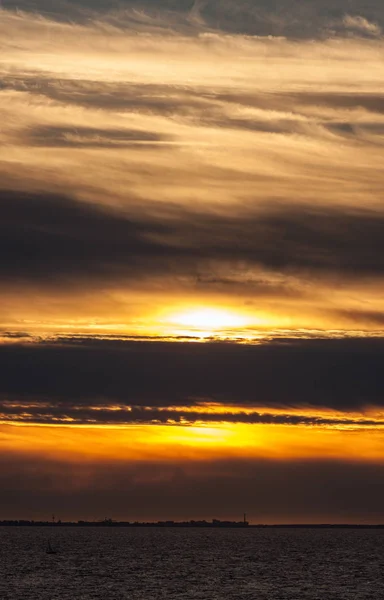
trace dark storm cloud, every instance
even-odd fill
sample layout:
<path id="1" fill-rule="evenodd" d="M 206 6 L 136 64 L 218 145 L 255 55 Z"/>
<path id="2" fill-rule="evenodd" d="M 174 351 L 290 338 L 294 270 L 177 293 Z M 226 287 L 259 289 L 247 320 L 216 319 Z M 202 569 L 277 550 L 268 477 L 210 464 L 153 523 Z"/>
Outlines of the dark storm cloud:
<path id="1" fill-rule="evenodd" d="M 0 508 L 2 518 L 46 518 L 54 512 L 60 519 L 102 519 L 107 515 L 116 519 L 137 520 L 208 518 L 241 518 L 244 510 L 254 523 L 285 521 L 304 521 L 343 522 L 352 521 L 379 522 L 383 520 L 384 465 L 332 460 L 288 461 L 254 459 L 193 462 L 184 463 L 176 459 L 163 462 L 120 462 L 69 461 L 7 453 L 0 456 Z"/>
<path id="2" fill-rule="evenodd" d="M 116 341 L 76 339 L 66 342 L 48 343 L 12 344 L 0 346 L 0 392 L 3 400 L 48 402 L 47 414 L 53 411 L 48 406 L 56 406 L 60 415 L 74 407 L 85 408 L 84 418 L 90 413 L 86 408 L 93 404 L 102 407 L 113 403 L 137 407 L 133 416 L 143 417 L 140 407 L 194 406 L 201 402 L 212 401 L 230 405 L 237 404 L 258 407 L 327 407 L 346 411 L 358 410 L 371 405 L 384 406 L 384 339 L 281 340 L 260 345 L 239 345 L 231 343 L 183 343 Z"/>
<path id="3" fill-rule="evenodd" d="M 304 273 L 314 276 L 336 274 L 344 278 L 382 277 L 384 273 L 384 214 L 372 210 L 298 207 L 274 208 L 257 213 L 244 211 L 235 215 L 200 213 L 174 206 L 156 207 L 147 202 L 145 215 L 139 212 L 138 201 L 132 200 L 132 215 L 60 196 L 2 191 L 0 195 L 0 251 L 3 258 L 0 264 L 0 280 L 5 284 L 22 281 L 47 285 L 58 285 L 73 280 L 85 286 L 90 285 L 93 280 L 116 283 L 126 279 L 134 281 L 151 276 L 174 276 L 178 274 L 191 277 L 198 283 L 201 276 L 221 279 L 220 265 L 236 269 L 240 274 L 252 268 L 263 268 L 285 274 Z"/>

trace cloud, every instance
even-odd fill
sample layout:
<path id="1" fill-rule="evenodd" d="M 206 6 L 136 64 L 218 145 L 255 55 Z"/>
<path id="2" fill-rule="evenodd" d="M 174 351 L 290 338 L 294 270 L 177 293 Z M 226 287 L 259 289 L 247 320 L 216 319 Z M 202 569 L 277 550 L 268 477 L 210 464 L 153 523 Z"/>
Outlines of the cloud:
<path id="1" fill-rule="evenodd" d="M 370 310 L 365 310 L 362 308 L 358 309 L 360 310 L 344 308 L 334 312 L 338 315 L 344 317 L 349 320 L 356 323 L 364 323 L 376 326 L 380 328 L 384 325 L 384 313 L 380 311 Z"/>
<path id="2" fill-rule="evenodd" d="M 116 129 L 81 127 L 76 127 L 39 127 L 30 132 L 30 141 L 31 145 L 50 147 L 97 148 L 120 148 L 129 147 L 133 145 L 156 143 L 167 139 L 153 132 L 146 131 L 123 129 L 120 130 Z"/>
<path id="3" fill-rule="evenodd" d="M 309 0 L 304 4 L 299 0 L 278 0 L 272 4 L 264 0 L 260 0 L 256 3 L 252 0 L 116 0 L 107 2 L 95 0 L 63 1 L 53 4 L 47 0 L 19 0 L 18 9 L 37 12 L 61 21 L 71 21 L 85 22 L 91 18 L 95 19 L 100 18 L 115 26 L 140 29 L 154 32 L 173 28 L 180 31 L 189 32 L 216 30 L 240 34 L 264 36 L 272 35 L 299 38 L 316 38 L 334 34 L 342 35 L 344 28 L 355 30 L 365 34 L 377 35 L 384 20 L 382 5 L 380 0 L 374 0 L 363 6 L 359 0 Z M 3 7 L 14 10 L 14 0 L 4 0 Z"/>
<path id="4" fill-rule="evenodd" d="M 382 130 L 381 66 L 382 41 L 357 39 L 306 41 L 205 32 L 188 36 L 172 28 L 156 34 L 116 26 L 100 18 L 77 22 L 60 22 L 33 14 L 2 11 L 2 89 L 0 94 L 2 119 L 0 173 L 4 186 L 71 193 L 80 198 L 122 204 L 132 194 L 165 202 L 206 206 L 247 201 L 254 204 L 270 202 L 373 205 L 382 192 L 381 146 Z M 116 140 L 116 135 L 129 138 L 134 133 L 151 137 L 150 143 Z M 369 162 L 370 185 L 366 185 L 366 166 Z M 18 176 L 22 164 L 24 177 Z"/>
<path id="5" fill-rule="evenodd" d="M 273 413 L 254 409 L 232 410 L 229 405 L 227 410 L 223 406 L 219 412 L 215 406 L 211 407 L 198 406 L 196 410 L 190 407 L 171 407 L 167 408 L 147 406 L 128 406 L 124 405 L 102 406 L 88 406 L 64 401 L 55 403 L 43 402 L 28 402 L 0 401 L 0 422 L 5 423 L 36 424 L 55 425 L 59 424 L 68 425 L 143 425 L 206 425 L 225 424 L 276 425 L 314 427 L 326 428 L 344 431 L 348 429 L 355 430 L 371 428 L 384 429 L 384 418 L 372 418 L 368 416 L 352 417 L 337 415 L 302 414 L 293 412 L 285 412 Z"/>
<path id="6" fill-rule="evenodd" d="M 380 26 L 376 23 L 374 23 L 361 16 L 355 15 L 346 15 L 343 20 L 343 23 L 346 28 L 364 33 L 368 35 L 375 36 L 380 36 L 382 31 Z"/>
<path id="7" fill-rule="evenodd" d="M 234 127 L 236 123 L 235 114 L 240 126 L 252 121 L 249 114 L 240 119 L 239 107 L 260 109 L 252 114 L 258 117 L 265 126 L 286 118 L 293 134 L 296 123 L 308 123 L 313 119 L 319 120 L 318 108 L 329 109 L 329 113 L 324 113 L 324 124 L 332 124 L 334 118 L 345 116 L 351 118 L 351 110 L 360 110 L 380 114 L 384 114 L 384 96 L 381 92 L 343 91 L 294 90 L 281 92 L 240 89 L 215 90 L 174 85 L 116 81 L 97 81 L 90 79 L 57 78 L 53 74 L 11 73 L 4 77 L 0 83 L 0 91 L 15 91 L 29 94 L 29 98 L 42 96 L 65 105 L 76 105 L 91 109 L 102 109 L 109 112 L 120 111 L 167 116 L 177 115 L 181 118 L 199 119 L 203 123 L 214 123 L 215 118 L 220 126 L 226 126 L 226 118 L 230 127 Z"/>
<path id="8" fill-rule="evenodd" d="M 146 518 L 232 517 L 251 506 L 256 519 L 377 519 L 382 517 L 383 335 L 364 339 L 368 332 L 351 330 L 359 325 L 383 328 L 384 227 L 382 150 L 384 102 L 382 91 L 383 4 L 374 0 L 362 8 L 360 0 L 280 0 L 276 2 L 241 0 L 107 2 L 96 0 L 74 2 L 20 1 L 15 12 L 13 0 L 5 0 L 0 15 L 0 180 L 0 274 L 2 331 L 0 335 L 0 418 L 9 423 L 1 426 L 0 507 L 4 516 L 45 516 L 53 510 L 63 516 Z M 231 307 L 240 313 L 246 308 L 261 324 L 263 315 L 277 314 L 285 330 L 261 332 L 256 344 L 254 325 L 238 333 L 238 343 L 220 342 L 214 333 L 203 343 L 185 342 L 189 332 L 168 335 L 169 323 L 163 324 L 162 342 L 145 336 L 165 305 L 172 305 Z M 208 445 L 170 443 L 165 449 L 157 437 L 164 430 L 176 434 L 214 431 Z M 248 446 L 235 447 L 214 433 L 228 431 L 253 431 Z M 309 316 L 311 332 L 298 328 L 290 334 L 291 315 Z M 126 336 L 107 338 L 111 320 Z M 71 333 L 98 329 L 106 336 L 76 336 Z M 279 429 L 290 439 L 285 445 L 272 435 Z M 262 460 L 263 453 L 281 460 Z M 327 319 L 328 331 L 318 331 Z M 249 333 L 254 344 L 243 343 Z M 54 336 L 60 326 L 66 335 Z"/>
<path id="9" fill-rule="evenodd" d="M 91 403 L 100 406 L 115 404 L 138 407 L 136 415 L 141 419 L 140 407 L 157 407 L 194 406 L 202 402 L 217 402 L 224 405 L 258 407 L 326 407 L 341 411 L 361 410 L 370 406 L 383 406 L 384 379 L 382 375 L 381 362 L 384 348 L 382 339 L 364 339 L 298 340 L 282 339 L 258 345 L 244 345 L 216 343 L 198 344 L 190 343 L 96 340 L 98 339 L 78 340 L 4 345 L 0 347 L 0 392 L 3 399 L 32 400 L 50 404 L 45 412 L 53 414 L 51 406 L 57 405 L 59 414 L 73 416 L 73 406 L 85 407 L 84 418 Z"/>
<path id="10" fill-rule="evenodd" d="M 49 518 L 54 508 L 56 518 L 102 520 L 107 515 L 115 519 L 140 520 L 206 518 L 228 518 L 240 520 L 245 510 L 252 523 L 301 522 L 381 522 L 384 516 L 382 502 L 384 474 L 382 464 L 366 464 L 344 461 L 315 461 L 227 460 L 181 463 L 176 458 L 162 464 L 147 462 L 136 464 L 129 461 L 105 461 L 96 463 L 92 461 L 48 458 L 7 452 L 1 456 L 0 483 L 2 491 L 0 505 L 2 518 Z"/>
<path id="11" fill-rule="evenodd" d="M 145 239 L 151 233 L 163 231 L 162 226 L 140 224 L 118 214 L 99 207 L 77 202 L 68 198 L 49 195 L 21 194 L 3 191 L 0 202 L 4 218 L 2 225 L 2 250 L 6 252 L 9 258 L 1 275 L 3 281 L 9 279 L 41 279 L 47 283 L 73 277 L 83 277 L 88 273 L 90 278 L 104 274 L 108 278 L 113 277 L 113 271 L 125 264 L 126 273 L 137 271 L 136 262 L 140 257 L 145 261 L 146 256 L 155 255 L 160 245 Z"/>
<path id="12" fill-rule="evenodd" d="M 265 269 L 271 272 L 290 274 L 294 273 L 314 277 L 336 274 L 347 279 L 382 278 L 384 273 L 383 247 L 384 215 L 374 210 L 343 210 L 334 208 L 286 207 L 254 211 L 246 208 L 236 214 L 202 213 L 170 205 L 159 207 L 147 203 L 145 213 L 141 212 L 138 200 L 133 199 L 131 214 L 105 207 L 77 201 L 73 198 L 49 194 L 30 194 L 2 191 L 0 195 L 0 246 L 2 254 L 9 259 L 0 265 L 0 276 L 4 283 L 39 280 L 42 285 L 61 285 L 72 280 L 89 285 L 93 282 L 116 283 L 155 276 L 176 279 L 179 274 L 214 286 L 217 281 L 223 281 L 221 272 L 224 267 L 227 273 L 237 271 L 237 278 L 243 271 L 245 284 L 251 270 Z"/>
<path id="13" fill-rule="evenodd" d="M 189 31 L 178 25 L 178 3 L 126 5 L 127 13 L 105 13 L 106 4 L 80 5 L 74 18 L 67 4 L 59 5 L 60 18 L 42 12 L 2 11 L 1 33 L 2 59 L 0 158 L 2 251 L 9 256 L 8 265 L 0 265 L 3 328 L 29 329 L 25 322 L 72 327 L 116 323 L 136 334 L 145 321 L 157 318 L 166 305 L 220 305 L 253 314 L 255 323 L 273 322 L 271 326 L 324 328 L 381 327 L 363 315 L 366 302 L 373 313 L 382 313 L 382 168 L 383 100 L 381 91 L 382 39 L 295 39 L 241 35 L 212 29 L 213 20 L 225 22 L 227 14 L 241 18 L 267 12 L 283 25 L 288 6 L 272 12 L 267 4 L 206 2 L 194 6 L 199 16 Z M 318 5 L 293 6 L 293 21 L 298 10 L 318 12 Z M 181 21 L 187 20 L 194 3 L 184 3 Z M 341 20 L 346 13 L 340 3 L 333 18 Z"/>

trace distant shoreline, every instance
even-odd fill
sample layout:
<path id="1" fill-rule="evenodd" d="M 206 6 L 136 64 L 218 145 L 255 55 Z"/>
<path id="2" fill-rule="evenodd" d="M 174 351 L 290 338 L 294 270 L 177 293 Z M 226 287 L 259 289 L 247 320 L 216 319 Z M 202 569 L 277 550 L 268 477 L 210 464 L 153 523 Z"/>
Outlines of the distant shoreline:
<path id="1" fill-rule="evenodd" d="M 107 527 L 144 528 L 209 528 L 262 529 L 384 529 L 384 524 L 313 524 L 309 523 L 305 524 L 250 524 L 247 522 L 215 521 L 185 521 L 133 522 L 107 520 L 101 521 L 59 521 L 55 522 L 45 521 L 13 520 L 4 520 L 0 522 L 0 527 L 49 527 L 53 528 L 68 527 L 92 527 L 103 528 Z"/>

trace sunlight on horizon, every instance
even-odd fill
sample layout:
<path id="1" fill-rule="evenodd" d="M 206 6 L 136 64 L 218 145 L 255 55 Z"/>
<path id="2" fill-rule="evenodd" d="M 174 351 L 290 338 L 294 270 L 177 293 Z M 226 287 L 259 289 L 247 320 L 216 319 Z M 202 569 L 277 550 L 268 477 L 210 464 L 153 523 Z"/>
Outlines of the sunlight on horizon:
<path id="1" fill-rule="evenodd" d="M 248 325 L 249 321 L 245 317 L 228 310 L 212 308 L 203 308 L 199 309 L 193 309 L 178 313 L 171 317 L 168 321 L 172 324 L 189 328 L 194 331 L 197 330 L 207 333 L 228 329 L 233 329 L 242 328 Z"/>

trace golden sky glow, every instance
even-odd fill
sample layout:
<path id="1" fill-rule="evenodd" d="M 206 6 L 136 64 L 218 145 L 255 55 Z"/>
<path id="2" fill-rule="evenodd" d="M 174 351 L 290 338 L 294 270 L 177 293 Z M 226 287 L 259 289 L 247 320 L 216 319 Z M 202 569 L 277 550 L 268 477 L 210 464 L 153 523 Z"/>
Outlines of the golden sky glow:
<path id="1" fill-rule="evenodd" d="M 59 23 L 41 16 L 1 11 L 1 69 L 4 85 L 0 100 L 2 118 L 0 168 L 3 185 L 30 191 L 68 194 L 83 202 L 116 207 L 130 218 L 162 218 L 169 213 L 176 230 L 170 241 L 182 250 L 190 249 L 191 239 L 177 235 L 178 221 L 187 222 L 196 213 L 208 214 L 213 220 L 234 219 L 269 210 L 284 210 L 289 204 L 354 211 L 363 208 L 375 214 L 380 208 L 383 188 L 381 131 L 384 124 L 382 112 L 375 110 L 374 99 L 382 89 L 383 44 L 381 40 L 348 39 L 298 42 L 201 32 L 199 36 L 134 31 L 127 21 L 123 36 L 115 26 L 96 20 L 86 25 Z M 257 328 L 368 330 L 382 329 L 379 315 L 383 309 L 381 280 L 361 281 L 350 272 L 340 277 L 326 269 L 315 274 L 301 269 L 271 269 L 236 255 L 236 244 L 241 244 L 241 233 L 235 232 L 234 260 L 211 257 L 179 273 L 170 264 L 167 270 L 137 273 L 133 280 L 120 273 L 96 283 L 97 293 L 88 289 L 96 284 L 86 276 L 82 285 L 55 287 L 29 282 L 28 299 L 19 289 L 17 280 L 2 291 L 2 325 L 6 327 L 87 330 L 95 327 L 128 333 L 171 334 L 178 314 L 192 330 L 196 326 L 187 315 L 204 310 L 228 312 L 227 329 Z M 209 241 L 209 234 L 200 229 L 192 239 L 197 243 Z M 149 233 L 154 242 L 164 233 Z M 163 312 L 171 316 L 164 324 Z"/>
<path id="2" fill-rule="evenodd" d="M 53 8 L 49 15 L 37 0 L 34 13 L 22 2 L 19 10 L 0 7 L 0 361 L 0 446 L 5 462 L 0 471 L 11 496 L 6 510 L 12 514 L 12 465 L 33 498 L 34 490 L 60 487 L 58 473 L 62 467 L 70 490 L 113 490 L 119 480 L 128 495 L 164 483 L 176 511 L 182 491 L 224 480 L 229 490 L 238 486 L 246 499 L 249 482 L 269 481 L 271 497 L 283 496 L 286 476 L 298 491 L 286 513 L 280 505 L 268 516 L 269 498 L 258 507 L 270 518 L 299 518 L 299 491 L 308 490 L 305 482 L 318 470 L 323 489 L 331 489 L 344 467 L 357 500 L 349 515 L 356 520 L 379 514 L 372 491 L 360 502 L 359 489 L 376 481 L 375 469 L 383 469 L 384 386 L 382 365 L 384 330 L 384 92 L 383 83 L 384 43 L 379 8 L 371 7 L 372 15 L 354 14 L 349 3 L 341 17 L 319 15 L 314 2 L 308 2 L 308 18 L 302 32 L 294 28 L 301 18 L 249 3 L 194 3 L 186 10 L 129 2 L 125 10 L 84 7 Z M 335 501 L 325 496 L 312 515 L 348 519 L 342 491 Z M 238 510 L 236 499 L 223 510 L 228 517 Z M 258 486 L 250 492 L 258 503 Z M 135 507 L 144 504 L 139 493 Z"/>
<path id="3" fill-rule="evenodd" d="M 222 460 L 232 458 L 262 459 L 286 461 L 301 460 L 336 459 L 346 461 L 382 463 L 384 454 L 383 428 L 372 431 L 369 427 L 358 430 L 347 428 L 332 429 L 319 427 L 305 427 L 232 424 L 225 423 L 213 427 L 202 424 L 195 426 L 172 425 L 155 427 L 151 425 L 102 427 L 94 426 L 73 427 L 67 426 L 50 426 L 0 425 L 2 444 L 5 451 L 47 456 L 52 460 L 80 461 L 89 459 L 108 462 L 112 459 L 120 462 L 153 461 L 158 462 L 195 460 L 202 461 Z"/>

